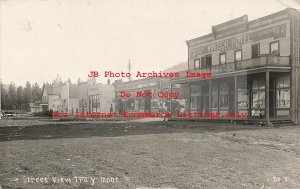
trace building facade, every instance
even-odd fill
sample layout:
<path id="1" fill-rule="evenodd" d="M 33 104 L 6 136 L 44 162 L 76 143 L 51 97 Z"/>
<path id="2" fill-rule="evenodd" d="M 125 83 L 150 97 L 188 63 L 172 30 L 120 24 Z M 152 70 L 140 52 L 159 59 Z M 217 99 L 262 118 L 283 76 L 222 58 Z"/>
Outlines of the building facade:
<path id="1" fill-rule="evenodd" d="M 73 84 L 69 82 L 61 83 L 57 83 L 46 85 L 44 90 L 42 99 L 44 104 L 47 105 L 47 109 L 60 112 L 67 112 L 71 115 L 75 115 L 76 112 L 98 112 L 100 111 L 109 112 L 112 104 L 114 107 L 114 89 L 113 85 L 109 84 L 104 84 L 98 83 L 97 85 L 95 80 L 89 80 L 86 82 L 79 83 L 77 84 Z"/>
<path id="2" fill-rule="evenodd" d="M 114 89 L 113 85 L 109 84 L 104 84 L 98 83 L 100 84 L 96 84 L 88 86 L 88 108 L 89 112 L 110 112 L 110 107 L 113 106 L 114 108 Z"/>
<path id="3" fill-rule="evenodd" d="M 116 80 L 114 84 L 115 89 L 115 93 L 116 105 L 115 107 L 118 114 L 123 114 L 124 111 L 131 112 L 157 112 L 170 111 L 170 100 L 165 98 L 159 98 L 158 95 L 159 92 L 165 92 L 170 91 L 170 80 L 161 78 L 146 78 L 144 79 L 135 80 L 124 82 L 121 80 Z M 130 95 L 126 97 L 125 93 Z M 147 95 L 150 93 L 152 95 Z"/>
<path id="4" fill-rule="evenodd" d="M 186 72 L 181 72 L 181 76 L 172 80 L 172 91 L 177 90 L 182 92 L 181 98 L 188 102 L 186 106 L 181 108 L 189 111 L 202 112 L 220 112 L 221 116 L 225 116 L 227 112 L 242 113 L 246 113 L 248 119 L 252 119 L 253 111 L 259 110 L 261 115 L 260 118 L 268 122 L 278 119 L 288 119 L 299 124 L 300 114 L 299 108 L 300 106 L 300 73 L 299 69 L 300 61 L 300 15 L 299 11 L 292 9 L 287 9 L 249 22 L 247 15 L 212 27 L 212 32 L 207 35 L 187 41 L 188 51 L 188 73 L 211 73 L 213 77 L 207 78 L 186 77 Z"/>

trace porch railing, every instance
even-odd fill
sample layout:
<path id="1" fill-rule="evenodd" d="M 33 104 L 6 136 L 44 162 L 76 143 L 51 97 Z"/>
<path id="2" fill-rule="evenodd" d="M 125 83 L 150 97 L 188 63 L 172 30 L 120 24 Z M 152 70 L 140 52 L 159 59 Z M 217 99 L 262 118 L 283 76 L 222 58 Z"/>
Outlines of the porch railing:
<path id="1" fill-rule="evenodd" d="M 212 74 L 216 74 L 225 73 L 243 70 L 265 67 L 289 67 L 290 65 L 290 57 L 288 56 L 262 56 L 257 58 L 228 63 L 216 65 L 214 65 L 210 67 L 197 69 L 193 70 L 189 70 L 189 72 L 211 72 Z"/>

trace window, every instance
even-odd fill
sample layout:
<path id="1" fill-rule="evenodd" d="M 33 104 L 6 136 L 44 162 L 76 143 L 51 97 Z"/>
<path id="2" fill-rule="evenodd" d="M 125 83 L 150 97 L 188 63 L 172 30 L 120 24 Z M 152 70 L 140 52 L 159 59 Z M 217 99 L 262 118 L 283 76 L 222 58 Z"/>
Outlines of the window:
<path id="1" fill-rule="evenodd" d="M 256 79 L 252 81 L 252 90 L 266 89 L 265 88 L 265 80 L 263 79 Z"/>
<path id="2" fill-rule="evenodd" d="M 277 99 L 276 104 L 277 104 L 277 108 L 290 108 L 290 89 L 280 89 L 282 90 L 277 90 L 276 99 Z"/>
<path id="3" fill-rule="evenodd" d="M 199 69 L 200 67 L 200 59 L 195 59 L 194 62 L 194 69 Z"/>
<path id="4" fill-rule="evenodd" d="M 218 107 L 218 90 L 219 92 L 218 88 L 219 89 L 217 81 L 216 83 L 215 81 L 212 85 L 212 107 L 213 109 L 217 109 Z"/>
<path id="5" fill-rule="evenodd" d="M 270 43 L 270 53 L 272 54 L 279 55 L 279 42 L 278 41 Z"/>
<path id="6" fill-rule="evenodd" d="M 206 65 L 207 67 L 211 67 L 212 63 L 212 55 L 210 54 L 211 55 L 206 55 Z"/>
<path id="7" fill-rule="evenodd" d="M 191 107 L 192 109 L 196 109 L 199 107 L 197 107 L 200 102 L 201 92 L 201 86 L 197 85 L 195 85 L 193 86 L 192 84 L 191 89 Z"/>
<path id="8" fill-rule="evenodd" d="M 225 64 L 226 62 L 226 53 L 222 53 L 221 55 L 220 53 L 220 61 L 219 59 L 220 63 L 221 64 Z"/>
<path id="9" fill-rule="evenodd" d="M 252 108 L 260 108 L 264 109 L 265 107 L 265 79 L 263 78 L 257 78 L 252 81 Z"/>
<path id="10" fill-rule="evenodd" d="M 212 63 L 212 55 L 210 54 L 202 57 L 201 58 L 201 68 L 206 68 L 211 67 Z"/>
<path id="11" fill-rule="evenodd" d="M 276 83 L 276 88 L 279 88 L 290 87 L 290 79 L 289 75 L 283 75 L 285 76 L 281 76 L 277 78 Z"/>
<path id="12" fill-rule="evenodd" d="M 201 94 L 201 86 L 196 86 L 198 85 L 193 86 L 192 84 L 191 89 L 191 94 Z"/>
<path id="13" fill-rule="evenodd" d="M 282 75 L 284 76 L 279 76 L 276 81 L 276 102 L 277 108 L 290 108 L 290 76 L 288 75 Z"/>
<path id="14" fill-rule="evenodd" d="M 252 46 L 252 58 L 258 58 L 260 53 L 260 49 L 259 44 L 255 44 L 253 45 Z"/>
<path id="15" fill-rule="evenodd" d="M 229 103 L 228 102 L 229 96 L 228 92 L 229 90 L 229 86 L 228 82 L 224 82 L 226 81 L 219 83 L 219 108 L 227 108 L 229 107 Z"/>
<path id="16" fill-rule="evenodd" d="M 252 94 L 252 107 L 255 108 L 265 108 L 265 91 L 254 91 Z"/>
<path id="17" fill-rule="evenodd" d="M 212 108 L 218 108 L 218 94 L 212 94 Z"/>
<path id="18" fill-rule="evenodd" d="M 220 92 L 219 105 L 219 107 L 222 108 L 228 108 L 228 93 L 221 94 Z"/>
<path id="19" fill-rule="evenodd" d="M 238 94 L 238 102 L 237 102 L 239 110 L 240 109 L 245 109 L 249 107 L 248 102 L 249 97 L 248 95 L 248 91 L 239 91 Z"/>
<path id="20" fill-rule="evenodd" d="M 197 107 L 197 96 L 191 96 L 191 109 L 196 109 Z"/>
<path id="21" fill-rule="evenodd" d="M 242 60 L 242 50 L 237 50 L 235 51 L 234 60 L 237 62 Z"/>
<path id="22" fill-rule="evenodd" d="M 201 57 L 201 68 L 206 68 L 206 57 L 204 56 L 205 57 Z"/>
<path id="23" fill-rule="evenodd" d="M 238 81 L 238 85 L 237 83 L 238 90 L 237 88 L 238 94 L 236 95 L 238 95 L 237 99 L 238 101 L 237 103 L 239 110 L 247 110 L 249 106 L 249 98 L 248 87 L 248 83 L 246 78 L 239 78 Z"/>

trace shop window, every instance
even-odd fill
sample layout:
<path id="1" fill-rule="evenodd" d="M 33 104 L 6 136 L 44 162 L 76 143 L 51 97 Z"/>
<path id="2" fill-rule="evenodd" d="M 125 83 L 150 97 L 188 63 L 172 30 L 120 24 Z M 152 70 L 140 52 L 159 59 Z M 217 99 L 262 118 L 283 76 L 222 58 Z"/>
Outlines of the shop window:
<path id="1" fill-rule="evenodd" d="M 265 89 L 265 80 L 261 78 L 262 79 L 256 79 L 252 81 L 252 89 L 255 90 L 260 90 Z"/>
<path id="2" fill-rule="evenodd" d="M 216 84 L 215 81 L 212 85 L 212 108 L 218 109 L 216 108 L 218 108 L 218 91 L 219 87 L 217 82 Z"/>
<path id="3" fill-rule="evenodd" d="M 218 108 L 218 94 L 212 94 L 212 108 Z"/>
<path id="4" fill-rule="evenodd" d="M 194 69 L 198 69 L 201 68 L 200 65 L 200 59 L 195 59 L 194 62 Z"/>
<path id="5" fill-rule="evenodd" d="M 270 53 L 272 54 L 279 55 L 279 41 L 274 42 L 270 43 Z"/>
<path id="6" fill-rule="evenodd" d="M 234 56 L 234 60 L 237 62 L 242 60 L 242 50 L 236 50 Z"/>
<path id="7" fill-rule="evenodd" d="M 191 96 L 191 107 L 192 109 L 196 109 L 197 107 L 197 96 Z"/>
<path id="8" fill-rule="evenodd" d="M 248 109 L 249 107 L 249 95 L 247 85 L 247 79 L 238 79 L 238 95 L 237 93 L 238 97 L 237 98 L 238 102 L 237 102 L 239 110 L 240 109 Z"/>
<path id="9" fill-rule="evenodd" d="M 283 75 L 285 76 L 281 76 L 277 78 L 276 83 L 276 88 L 290 87 L 290 76 L 288 75 Z"/>
<path id="10" fill-rule="evenodd" d="M 200 94 L 201 92 L 201 86 L 191 86 L 191 94 Z"/>
<path id="11" fill-rule="evenodd" d="M 276 104 L 277 108 L 290 108 L 290 76 L 288 75 L 282 75 L 284 76 L 279 76 L 276 80 Z"/>
<path id="12" fill-rule="evenodd" d="M 277 90 L 276 99 L 277 99 L 276 104 L 277 104 L 277 108 L 290 108 L 290 89 L 285 89 L 283 90 Z"/>
<path id="13" fill-rule="evenodd" d="M 265 108 L 265 91 L 254 91 L 252 94 L 252 107 L 255 108 Z"/>
<path id="14" fill-rule="evenodd" d="M 228 93 L 222 94 L 220 93 L 219 103 L 219 107 L 222 108 L 228 108 Z"/>
<path id="15" fill-rule="evenodd" d="M 226 53 L 221 53 L 223 54 L 220 54 L 219 60 L 220 58 L 219 62 L 220 60 L 220 64 L 225 64 L 226 62 Z"/>
<path id="16" fill-rule="evenodd" d="M 248 92 L 246 91 L 241 91 L 239 92 L 238 93 L 238 108 L 245 109 L 249 107 L 248 101 L 249 97 Z"/>
<path id="17" fill-rule="evenodd" d="M 219 108 L 228 108 L 229 106 L 228 102 L 229 96 L 228 92 L 229 90 L 229 86 L 228 82 L 223 82 L 218 85 L 220 85 L 219 88 Z"/>
<path id="18" fill-rule="evenodd" d="M 218 90 L 218 84 L 216 83 L 214 84 L 213 84 L 212 88 L 212 92 L 216 92 L 217 94 Z"/>

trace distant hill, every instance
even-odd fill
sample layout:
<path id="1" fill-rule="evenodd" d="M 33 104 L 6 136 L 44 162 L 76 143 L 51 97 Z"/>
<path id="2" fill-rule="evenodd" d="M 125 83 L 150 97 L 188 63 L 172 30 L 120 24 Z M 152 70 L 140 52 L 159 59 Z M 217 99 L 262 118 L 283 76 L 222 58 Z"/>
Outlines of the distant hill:
<path id="1" fill-rule="evenodd" d="M 188 63 L 186 62 L 182 62 L 180 63 L 179 63 L 171 67 L 164 70 L 162 71 L 165 72 L 173 72 L 186 71 L 188 68 Z"/>

